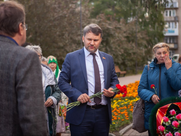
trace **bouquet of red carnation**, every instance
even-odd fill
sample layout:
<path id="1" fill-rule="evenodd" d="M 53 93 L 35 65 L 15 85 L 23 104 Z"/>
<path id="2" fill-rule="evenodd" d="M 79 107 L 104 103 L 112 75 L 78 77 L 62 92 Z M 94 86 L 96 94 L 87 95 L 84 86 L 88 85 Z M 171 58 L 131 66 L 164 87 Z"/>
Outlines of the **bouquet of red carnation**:
<path id="1" fill-rule="evenodd" d="M 118 83 L 116 86 L 117 90 L 118 89 L 120 90 L 116 93 L 118 94 L 123 93 L 123 96 L 121 97 L 125 97 L 127 94 L 127 89 L 126 85 L 120 86 Z"/>
<path id="2" fill-rule="evenodd" d="M 116 84 L 116 88 L 112 90 L 114 92 L 118 94 L 122 93 L 123 95 L 123 97 L 125 97 L 127 93 L 127 87 L 124 85 L 122 86 L 118 84 Z M 67 111 L 68 111 L 73 108 L 73 107 L 78 106 L 80 105 L 80 101 L 76 101 L 76 102 L 69 103 L 67 106 Z M 95 97 L 102 97 L 100 96 L 104 93 L 103 92 L 99 92 L 95 94 L 91 96 L 90 95 L 90 99 L 94 98 Z"/>

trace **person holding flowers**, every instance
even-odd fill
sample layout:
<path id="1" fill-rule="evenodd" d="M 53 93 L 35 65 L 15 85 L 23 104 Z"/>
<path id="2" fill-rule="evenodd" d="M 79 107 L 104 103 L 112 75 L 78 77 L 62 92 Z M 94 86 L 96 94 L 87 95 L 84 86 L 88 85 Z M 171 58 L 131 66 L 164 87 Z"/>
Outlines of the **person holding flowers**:
<path id="1" fill-rule="evenodd" d="M 101 43 L 103 34 L 101 28 L 96 24 L 89 24 L 84 28 L 82 40 L 84 44 L 83 48 L 74 52 L 67 54 L 63 64 L 58 83 L 60 88 L 69 98 L 69 104 L 73 102 L 79 101 L 81 103 L 79 106 L 75 106 L 67 112 L 66 120 L 70 125 L 71 136 L 97 136 L 99 135 L 104 136 L 108 136 L 109 131 L 109 127 L 112 120 L 111 105 L 111 100 L 116 94 L 114 91 L 116 87 L 116 84 L 120 84 L 119 83 L 117 76 L 115 72 L 113 59 L 112 56 L 98 50 Z M 100 92 L 104 93 L 99 97 L 89 98 L 96 93 L 100 93 Z"/>
<path id="2" fill-rule="evenodd" d="M 145 119 L 145 127 L 148 131 L 150 136 L 151 134 L 149 130 L 149 124 L 148 120 L 152 110 L 155 104 L 159 103 L 160 100 L 166 98 L 173 96 L 178 96 L 178 90 L 181 89 L 181 66 L 180 64 L 175 62 L 169 58 L 169 45 L 165 43 L 158 43 L 153 47 L 153 51 L 155 58 L 150 64 L 149 66 L 145 66 L 145 67 L 142 74 L 138 89 L 138 94 L 145 102 L 145 111 L 144 115 Z"/>

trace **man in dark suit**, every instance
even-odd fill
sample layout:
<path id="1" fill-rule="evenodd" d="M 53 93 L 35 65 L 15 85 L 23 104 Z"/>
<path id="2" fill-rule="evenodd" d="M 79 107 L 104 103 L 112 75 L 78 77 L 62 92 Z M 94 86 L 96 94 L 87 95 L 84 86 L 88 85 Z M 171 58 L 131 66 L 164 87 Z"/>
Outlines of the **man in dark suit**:
<path id="1" fill-rule="evenodd" d="M 42 79 L 41 68 L 40 63 L 38 57 L 36 53 L 22 47 L 19 47 L 26 41 L 26 37 L 25 14 L 24 7 L 20 4 L 14 1 L 0 2 L 0 107 L 0 136 L 47 136 L 47 126 L 46 122 L 44 104 L 42 83 Z"/>
<path id="2" fill-rule="evenodd" d="M 62 66 L 62 69 L 59 80 L 59 86 L 62 91 L 69 97 L 69 103 L 79 101 L 82 103 L 80 105 L 75 107 L 69 111 L 67 113 L 66 121 L 70 123 L 71 136 L 108 136 L 110 123 L 112 122 L 111 103 L 110 99 L 114 97 L 115 93 L 112 91 L 115 87 L 115 85 L 119 83 L 117 76 L 115 72 L 113 58 L 109 55 L 105 53 L 98 50 L 99 47 L 102 40 L 102 31 L 100 27 L 96 24 L 90 24 L 85 27 L 83 31 L 83 35 L 82 40 L 84 43 L 84 48 L 68 54 L 67 55 Z M 90 99 L 90 96 L 99 91 L 103 91 L 103 95 L 99 98 Z"/>

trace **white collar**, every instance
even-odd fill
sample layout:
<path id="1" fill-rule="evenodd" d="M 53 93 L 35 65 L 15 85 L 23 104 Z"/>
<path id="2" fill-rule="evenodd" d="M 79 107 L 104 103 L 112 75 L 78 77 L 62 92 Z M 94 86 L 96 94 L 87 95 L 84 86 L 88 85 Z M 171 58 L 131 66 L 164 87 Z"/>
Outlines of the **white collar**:
<path id="1" fill-rule="evenodd" d="M 90 53 L 85 47 L 84 45 L 84 49 L 85 57 L 87 57 L 91 54 Z M 98 56 L 99 58 L 99 50 L 97 49 L 95 53 L 97 57 Z"/>

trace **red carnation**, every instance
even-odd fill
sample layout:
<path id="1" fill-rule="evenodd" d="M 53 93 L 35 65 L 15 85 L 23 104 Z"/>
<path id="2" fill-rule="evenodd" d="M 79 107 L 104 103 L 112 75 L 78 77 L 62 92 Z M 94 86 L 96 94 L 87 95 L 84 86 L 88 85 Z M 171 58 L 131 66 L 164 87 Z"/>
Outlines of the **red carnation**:
<path id="1" fill-rule="evenodd" d="M 172 124 L 174 127 L 178 128 L 179 124 L 177 121 L 173 121 Z"/>
<path id="2" fill-rule="evenodd" d="M 163 120 L 164 122 L 168 122 L 169 120 L 169 118 L 165 116 L 164 115 Z"/>
<path id="3" fill-rule="evenodd" d="M 168 133 L 167 132 L 165 136 L 173 136 L 171 132 Z"/>
<path id="4" fill-rule="evenodd" d="M 116 87 L 119 91 L 116 93 L 119 94 L 121 93 L 122 86 L 121 88 L 120 84 L 116 84 Z"/>
<path id="5" fill-rule="evenodd" d="M 116 84 L 116 88 L 120 90 L 116 93 L 118 94 L 123 93 L 123 96 L 121 97 L 125 97 L 127 93 L 127 89 L 126 85 L 120 86 L 122 85 Z"/>
<path id="6" fill-rule="evenodd" d="M 120 84 L 116 84 L 116 88 L 120 90 L 121 90 L 121 88 Z"/>
<path id="7" fill-rule="evenodd" d="M 169 114 L 173 116 L 174 115 L 176 115 L 176 111 L 173 109 L 169 111 L 171 113 Z"/>
<path id="8" fill-rule="evenodd" d="M 162 132 L 165 130 L 165 127 L 161 126 L 160 127 L 159 125 L 158 130 Z"/>
<path id="9" fill-rule="evenodd" d="M 176 114 L 176 118 L 179 120 L 181 120 L 181 114 L 180 112 L 177 116 Z"/>
<path id="10" fill-rule="evenodd" d="M 149 87 L 152 89 L 156 88 L 155 87 L 155 85 L 153 84 Z"/>
<path id="11" fill-rule="evenodd" d="M 127 88 L 126 85 L 123 85 L 122 88 L 123 88 L 123 92 L 127 92 Z"/>
<path id="12" fill-rule="evenodd" d="M 126 93 L 125 91 L 122 97 L 125 97 L 127 95 L 127 91 Z"/>
<path id="13" fill-rule="evenodd" d="M 181 136 L 181 134 L 179 132 L 175 132 L 174 135 L 175 136 Z"/>
<path id="14" fill-rule="evenodd" d="M 127 94 L 127 88 L 124 84 L 122 88 L 123 90 L 123 94 L 124 92 L 123 96 L 124 98 Z"/>
<path id="15" fill-rule="evenodd" d="M 156 95 L 157 95 L 156 88 L 155 90 L 155 85 L 153 84 L 149 87 L 152 89 L 154 89 Z"/>

